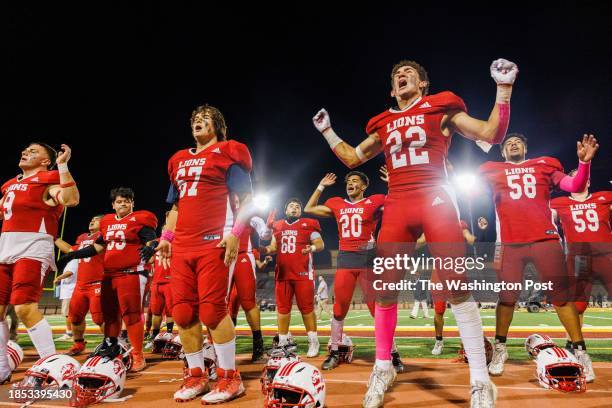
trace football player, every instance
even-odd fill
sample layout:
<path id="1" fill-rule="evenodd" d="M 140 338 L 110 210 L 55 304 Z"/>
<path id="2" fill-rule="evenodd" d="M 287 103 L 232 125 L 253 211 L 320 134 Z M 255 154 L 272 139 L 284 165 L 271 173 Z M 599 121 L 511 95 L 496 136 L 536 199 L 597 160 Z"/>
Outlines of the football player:
<path id="1" fill-rule="evenodd" d="M 316 316 L 314 312 L 314 297 L 315 273 L 312 254 L 324 250 L 324 244 L 321 234 L 321 229 L 318 220 L 307 218 L 302 218 L 302 202 L 296 198 L 291 198 L 285 204 L 285 219 L 276 221 L 273 225 L 273 237 L 270 244 L 262 249 L 262 253 L 266 255 L 277 253 L 275 273 L 275 293 L 276 297 L 279 339 L 279 346 L 285 346 L 289 344 L 289 329 L 293 299 L 295 294 L 296 302 L 302 316 L 308 339 L 307 358 L 313 358 L 319 354 L 319 341 L 317 335 L 317 329 Z"/>
<path id="2" fill-rule="evenodd" d="M 16 313 L 27 329 L 33 343 L 41 359 L 56 352 L 51 327 L 37 308 L 43 288 L 42 284 L 48 272 L 56 269 L 54 254 L 54 241 L 58 228 L 58 221 L 64 207 L 73 207 L 79 203 L 79 192 L 75 182 L 68 168 L 68 162 L 71 156 L 71 149 L 63 143 L 59 154 L 50 146 L 39 141 L 29 144 L 21 153 L 19 164 L 22 173 L 4 183 L 1 188 L 2 197 L 0 201 L 2 225 L 2 233 L 0 237 L 0 383 L 7 381 L 11 373 L 7 358 L 7 345 L 9 338 L 9 332 L 5 317 L 7 307 L 9 303 L 15 306 Z M 57 164 L 58 170 L 50 170 Z"/>
<path id="3" fill-rule="evenodd" d="M 398 105 L 369 120 L 366 130 L 368 137 L 355 148 L 341 139 L 332 128 L 329 114 L 323 109 L 314 116 L 313 122 L 340 160 L 350 168 L 354 168 L 383 152 L 389 173 L 389 191 L 384 203 L 384 210 L 381 227 L 377 242 L 377 256 L 396 256 L 399 247 L 408 253 L 419 236 L 424 232 L 430 245 L 430 250 L 435 257 L 461 257 L 464 251 L 454 194 L 448 187 L 445 162 L 453 133 L 457 132 L 467 138 L 495 144 L 502 142 L 509 123 L 511 92 L 518 70 L 514 63 L 499 58 L 490 67 L 491 75 L 497 84 L 496 102 L 487 121 L 479 120 L 468 115 L 464 102 L 450 91 L 428 95 L 430 83 L 426 70 L 415 61 L 400 61 L 391 71 L 391 95 Z M 450 300 L 469 360 L 472 389 L 472 406 L 493 406 L 496 398 L 496 390 L 488 375 L 486 363 L 481 320 L 478 308 L 468 292 L 453 293 Z M 392 366 L 391 351 L 397 320 L 397 293 L 381 292 L 375 307 L 376 360 L 363 406 L 377 408 L 383 404 L 384 393 L 395 379 L 396 373 Z M 441 280 L 464 278 L 450 269 L 439 270 Z M 397 281 L 403 278 L 401 271 L 385 271 L 387 280 Z M 447 245 L 431 245 L 435 243 L 447 243 Z"/>
<path id="4" fill-rule="evenodd" d="M 574 177 L 566 175 L 558 159 L 544 156 L 526 160 L 528 138 L 518 133 L 509 133 L 500 145 L 504 162 L 486 162 L 480 166 L 480 172 L 488 184 L 493 195 L 498 223 L 498 240 L 502 246 L 501 268 L 498 272 L 499 281 L 521 283 L 524 266 L 528 262 L 533 262 L 542 282 L 552 282 L 553 286 L 546 294 L 554 305 L 559 319 L 568 332 L 578 359 L 584 367 L 586 375 L 592 374 L 592 364 L 586 350 L 578 313 L 568 291 L 568 280 L 558 233 L 554 224 L 549 206 L 551 190 L 554 186 L 569 192 L 583 192 L 586 186 L 590 170 L 590 162 L 598 148 L 597 140 L 591 135 L 585 135 L 577 144 L 577 155 L 580 163 L 578 171 Z M 506 346 L 507 335 L 512 321 L 515 305 L 520 291 L 502 291 L 499 295 L 499 300 L 496 310 L 496 333 L 493 360 L 489 366 L 489 372 L 493 375 L 501 375 L 504 370 L 504 364 L 508 357 Z"/>

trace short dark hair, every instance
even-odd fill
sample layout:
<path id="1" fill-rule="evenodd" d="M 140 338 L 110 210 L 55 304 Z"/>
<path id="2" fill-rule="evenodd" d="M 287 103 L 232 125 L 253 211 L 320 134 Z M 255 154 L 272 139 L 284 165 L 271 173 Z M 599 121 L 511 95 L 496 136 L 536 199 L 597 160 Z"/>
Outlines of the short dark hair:
<path id="1" fill-rule="evenodd" d="M 57 157 L 57 152 L 54 148 L 47 144 L 43 142 L 39 142 L 33 141 L 35 142 L 31 142 L 26 146 L 28 147 L 34 145 L 38 145 L 42 147 L 46 152 L 48 156 L 51 163 L 48 167 L 48 169 L 52 169 L 55 166 Z"/>
<path id="2" fill-rule="evenodd" d="M 348 173 L 347 173 L 344 180 L 346 184 L 346 182 L 348 182 L 349 177 L 353 176 L 357 176 L 365 183 L 366 187 L 369 186 L 369 180 L 368 176 L 364 173 L 360 171 L 352 171 Z"/>
<path id="3" fill-rule="evenodd" d="M 508 133 L 503 139 L 500 145 L 500 151 L 503 151 L 505 144 L 509 138 L 519 138 L 527 147 L 528 143 L 528 139 L 522 134 L 518 133 Z"/>
<path id="4" fill-rule="evenodd" d="M 227 126 L 223 115 L 220 110 L 213 106 L 206 104 L 197 106 L 192 112 L 191 119 L 192 124 L 197 114 L 208 114 L 211 116 L 216 136 L 221 140 L 226 140 Z"/>
<path id="5" fill-rule="evenodd" d="M 284 209 L 286 211 L 289 204 L 293 203 L 294 202 L 299 204 L 302 209 L 303 207 L 302 201 L 299 198 L 295 197 L 291 197 L 293 198 L 290 198 L 285 202 Z"/>
<path id="6" fill-rule="evenodd" d="M 421 81 L 426 81 L 427 85 L 423 88 L 422 95 L 427 95 L 429 91 L 429 86 L 430 84 L 428 74 L 424 67 L 418 63 L 412 60 L 402 60 L 395 64 L 392 69 L 391 74 L 391 85 L 393 88 L 393 82 L 394 76 L 399 69 L 405 66 L 409 66 L 415 69 L 417 72 Z"/>
<path id="7" fill-rule="evenodd" d="M 134 192 L 131 188 L 123 187 L 119 187 L 111 190 L 110 194 L 111 202 L 115 201 L 117 197 L 123 197 L 129 199 L 130 201 L 134 201 Z"/>

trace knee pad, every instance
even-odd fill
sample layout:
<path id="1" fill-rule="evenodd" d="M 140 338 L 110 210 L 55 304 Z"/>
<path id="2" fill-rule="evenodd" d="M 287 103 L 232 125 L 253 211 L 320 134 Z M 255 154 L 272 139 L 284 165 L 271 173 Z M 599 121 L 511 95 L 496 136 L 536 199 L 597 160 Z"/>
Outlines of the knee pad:
<path id="1" fill-rule="evenodd" d="M 194 308 L 191 304 L 185 303 L 180 303 L 174 305 L 172 309 L 172 316 L 176 324 L 181 327 L 188 327 L 196 321 L 196 316 Z"/>
<path id="2" fill-rule="evenodd" d="M 581 314 L 585 312 L 589 303 L 581 301 L 576 301 L 575 304 L 575 306 L 579 314 Z"/>
<path id="3" fill-rule="evenodd" d="M 201 322 L 209 328 L 214 330 L 223 319 L 228 315 L 228 311 L 226 306 L 217 304 L 207 303 L 201 303 L 199 306 L 199 315 Z"/>

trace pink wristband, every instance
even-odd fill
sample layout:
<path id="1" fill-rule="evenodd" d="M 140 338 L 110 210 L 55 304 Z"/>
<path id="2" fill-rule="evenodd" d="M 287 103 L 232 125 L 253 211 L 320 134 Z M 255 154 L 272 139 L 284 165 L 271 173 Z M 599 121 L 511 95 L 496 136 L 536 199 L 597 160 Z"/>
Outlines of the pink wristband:
<path id="1" fill-rule="evenodd" d="M 165 240 L 169 242 L 172 242 L 175 236 L 175 234 L 171 231 L 167 230 L 163 230 L 161 236 L 161 240 Z"/>
<path id="2" fill-rule="evenodd" d="M 244 223 L 237 220 L 234 225 L 231 232 L 234 236 L 239 237 L 240 237 L 247 227 L 248 226 Z"/>
<path id="3" fill-rule="evenodd" d="M 499 124 L 494 138 L 492 142 L 494 144 L 498 144 L 502 142 L 506 134 L 509 125 L 510 113 L 510 104 L 506 103 L 498 103 L 499 117 Z"/>

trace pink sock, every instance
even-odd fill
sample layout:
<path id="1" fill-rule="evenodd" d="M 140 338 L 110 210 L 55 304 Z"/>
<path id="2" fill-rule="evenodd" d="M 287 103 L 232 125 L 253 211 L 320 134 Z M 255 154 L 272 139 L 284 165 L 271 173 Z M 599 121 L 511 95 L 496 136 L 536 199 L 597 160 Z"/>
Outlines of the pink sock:
<path id="1" fill-rule="evenodd" d="M 376 358 L 378 360 L 391 360 L 391 351 L 393 343 L 394 335 L 397 324 L 398 314 L 398 305 L 394 304 L 389 306 L 381 306 L 378 304 L 375 305 L 375 314 L 374 318 L 375 322 Z"/>

